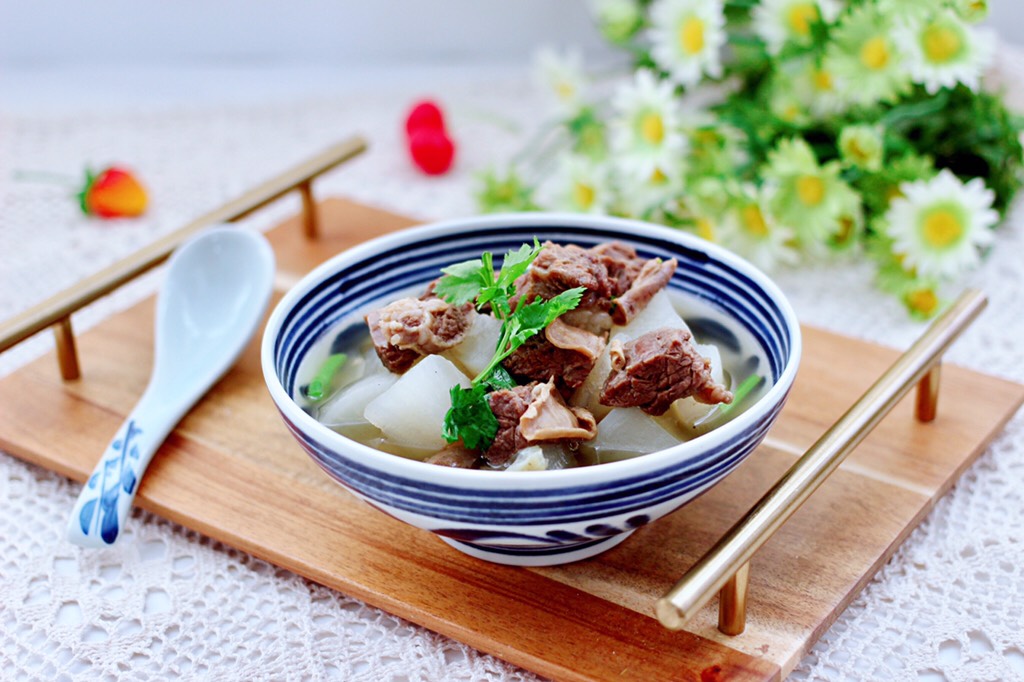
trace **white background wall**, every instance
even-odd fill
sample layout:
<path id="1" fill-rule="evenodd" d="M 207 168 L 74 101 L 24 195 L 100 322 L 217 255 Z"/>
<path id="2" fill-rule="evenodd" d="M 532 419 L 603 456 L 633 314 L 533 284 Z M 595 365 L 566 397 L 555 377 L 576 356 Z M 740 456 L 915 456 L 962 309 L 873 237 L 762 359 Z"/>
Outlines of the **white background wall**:
<path id="1" fill-rule="evenodd" d="M 88 63 L 227 64 L 329 64 L 334 66 L 402 63 L 487 61 L 524 62 L 539 43 L 576 44 L 591 52 L 605 50 L 590 21 L 585 0 L 0 0 L 0 66 L 45 67 Z M 1006 41 L 1024 43 L 1024 3 L 1020 0 L 992 0 L 991 24 Z"/>

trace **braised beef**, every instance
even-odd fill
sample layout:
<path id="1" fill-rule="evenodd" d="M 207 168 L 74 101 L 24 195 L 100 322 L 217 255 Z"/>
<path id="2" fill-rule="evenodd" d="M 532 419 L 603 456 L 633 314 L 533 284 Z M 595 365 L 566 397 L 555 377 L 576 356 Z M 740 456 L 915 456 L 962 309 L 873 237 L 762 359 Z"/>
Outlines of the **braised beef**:
<path id="1" fill-rule="evenodd" d="M 467 448 L 460 442 L 447 444 L 442 450 L 429 457 L 424 461 L 431 464 L 453 468 L 475 468 L 479 462 L 480 456 L 478 452 Z"/>
<path id="2" fill-rule="evenodd" d="M 494 391 L 487 395 L 491 410 L 497 419 L 499 425 L 495 439 L 484 453 L 485 458 L 492 466 L 499 466 L 511 460 L 515 453 L 528 444 L 519 427 L 520 419 L 530 405 L 533 384 Z"/>
<path id="3" fill-rule="evenodd" d="M 613 284 L 608 275 L 607 269 L 592 252 L 572 244 L 564 246 L 546 242 L 527 272 L 515 281 L 517 293 L 512 302 L 515 306 L 521 299 L 530 302 L 539 297 L 544 300 L 548 300 L 564 291 L 577 287 L 586 289 L 578 309 L 608 309 L 613 291 Z"/>
<path id="4" fill-rule="evenodd" d="M 504 367 L 517 379 L 545 382 L 553 377 L 563 394 L 570 394 L 584 382 L 604 348 L 604 341 L 601 337 L 584 330 L 567 325 L 558 317 L 545 330 L 543 334 L 535 335 L 503 361 Z"/>
<path id="5" fill-rule="evenodd" d="M 615 300 L 612 309 L 611 316 L 614 323 L 621 326 L 629 323 L 639 313 L 645 308 L 652 298 L 668 284 L 678 264 L 675 258 L 665 261 L 653 259 L 646 262 L 628 288 L 620 297 Z"/>
<path id="6" fill-rule="evenodd" d="M 375 348 L 383 364 L 392 372 L 405 373 L 419 357 L 447 350 L 460 342 L 472 324 L 475 313 L 471 302 L 461 306 L 454 306 L 436 297 L 406 298 L 400 299 L 368 314 L 366 319 Z"/>
<path id="7" fill-rule="evenodd" d="M 576 309 L 565 314 L 566 323 L 599 335 L 608 332 L 613 324 L 625 324 L 644 308 L 653 296 L 667 284 L 677 264 L 675 260 L 665 261 L 644 259 L 637 254 L 634 248 L 621 242 L 607 242 L 587 250 L 575 245 L 560 246 L 547 241 L 529 270 L 516 281 L 517 294 L 513 299 L 513 306 L 520 300 L 533 301 L 538 297 L 547 300 L 570 288 L 583 287 L 586 291 Z"/>
<path id="8" fill-rule="evenodd" d="M 604 266 L 613 285 L 611 295 L 617 297 L 623 295 L 639 274 L 646 261 L 638 255 L 633 247 L 618 241 L 612 241 L 599 244 L 589 250 Z"/>
<path id="9" fill-rule="evenodd" d="M 643 335 L 624 344 L 615 339 L 609 347 L 612 369 L 602 389 L 599 399 L 601 404 L 612 407 L 639 407 L 648 414 L 662 415 L 676 399 L 691 396 L 700 402 L 710 404 L 732 402 L 732 393 L 712 379 L 710 361 L 699 354 L 691 342 L 692 337 L 688 331 L 680 329 L 659 329 Z"/>

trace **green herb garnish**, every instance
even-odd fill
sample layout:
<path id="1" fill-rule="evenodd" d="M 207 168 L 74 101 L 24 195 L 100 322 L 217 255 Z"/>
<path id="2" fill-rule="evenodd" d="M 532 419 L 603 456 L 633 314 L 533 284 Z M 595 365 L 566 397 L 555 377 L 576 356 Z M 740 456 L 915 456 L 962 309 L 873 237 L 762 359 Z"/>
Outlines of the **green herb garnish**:
<path id="1" fill-rule="evenodd" d="M 736 389 L 733 393 L 733 399 L 731 403 L 721 406 L 720 414 L 725 414 L 729 412 L 742 402 L 747 395 L 760 385 L 764 377 L 754 374 L 745 379 Z"/>
<path id="2" fill-rule="evenodd" d="M 327 357 L 307 387 L 305 392 L 307 397 L 315 402 L 321 400 L 325 395 L 327 389 L 332 382 L 336 373 L 344 364 L 347 360 L 347 355 L 343 353 L 336 353 Z"/>
<path id="3" fill-rule="evenodd" d="M 470 388 L 452 387 L 451 392 L 452 405 L 446 414 L 442 434 L 449 443 L 461 439 L 468 448 L 486 449 L 493 441 L 498 429 L 498 424 L 486 398 L 488 391 L 514 387 L 515 383 L 500 363 L 530 338 L 544 329 L 557 317 L 577 306 L 585 290 L 581 287 L 569 289 L 546 301 L 538 297 L 532 302 L 520 301 L 512 312 L 510 300 L 516 293 L 514 283 L 527 270 L 542 248 L 536 238 L 533 245 L 526 244 L 506 254 L 500 272 L 494 272 L 492 253 L 484 252 L 480 258 L 455 264 L 441 270 L 444 274 L 435 287 L 435 294 L 454 305 L 460 305 L 473 301 L 478 310 L 489 305 L 493 316 L 502 321 L 499 340 L 491 360 L 482 372 L 472 380 Z"/>

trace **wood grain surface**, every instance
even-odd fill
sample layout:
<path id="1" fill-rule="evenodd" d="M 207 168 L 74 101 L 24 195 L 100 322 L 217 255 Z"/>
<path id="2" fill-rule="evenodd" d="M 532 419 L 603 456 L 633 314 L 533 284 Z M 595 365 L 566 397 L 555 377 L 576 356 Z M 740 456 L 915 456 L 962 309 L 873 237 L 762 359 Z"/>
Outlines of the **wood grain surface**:
<path id="1" fill-rule="evenodd" d="M 745 511 L 899 354 L 894 350 L 805 327 L 803 364 L 790 400 L 768 439 L 736 472 L 683 510 L 639 530 L 622 545 L 594 559 L 559 567 L 527 569 L 494 565 L 462 555 L 428 533 L 404 525 L 347 494 L 306 457 L 283 426 L 263 384 L 256 339 L 237 364 L 184 419 L 159 452 L 139 488 L 137 505 L 295 572 L 538 673 L 559 680 L 771 680 L 786 675 L 1024 401 L 1024 386 L 952 366 L 944 368 L 938 420 L 927 425 L 915 422 L 910 398 L 894 411 L 752 561 L 747 632 L 735 638 L 718 633 L 713 603 L 684 632 L 667 632 L 653 617 L 653 602 Z M 152 362 L 152 298 L 104 322 L 78 339 L 84 377 L 74 382 L 61 382 L 53 357 L 43 357 L 0 380 L 0 448 L 82 482 L 144 388 Z M 297 218 L 268 234 L 277 254 L 281 287 L 344 248 L 372 236 L 409 225 L 409 219 L 334 198 L 319 205 L 325 233 L 317 242 L 304 242 Z"/>

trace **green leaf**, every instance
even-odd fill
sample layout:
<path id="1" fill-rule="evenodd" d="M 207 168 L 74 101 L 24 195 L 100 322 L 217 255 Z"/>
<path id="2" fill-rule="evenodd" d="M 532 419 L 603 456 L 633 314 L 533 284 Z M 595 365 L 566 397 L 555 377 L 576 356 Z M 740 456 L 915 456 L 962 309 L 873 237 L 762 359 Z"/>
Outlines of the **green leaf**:
<path id="1" fill-rule="evenodd" d="M 346 353 L 337 353 L 331 355 L 326 359 L 310 382 L 306 390 L 306 396 L 315 402 L 317 402 L 324 398 L 335 376 L 348 359 Z"/>
<path id="2" fill-rule="evenodd" d="M 484 383 L 491 388 L 495 390 L 510 389 L 518 385 L 512 378 L 508 372 L 502 365 L 497 365 L 492 372 L 486 379 Z"/>
<path id="3" fill-rule="evenodd" d="M 548 301 L 537 298 L 532 302 L 519 305 L 509 321 L 513 325 L 510 330 L 510 340 L 506 355 L 513 351 L 534 335 L 543 330 L 560 315 L 576 307 L 585 291 L 584 287 L 578 287 L 562 292 Z"/>
<path id="4" fill-rule="evenodd" d="M 457 385 L 450 390 L 451 405 L 445 417 L 442 434 L 446 441 L 452 443 L 461 439 L 466 447 L 472 449 L 486 449 L 493 442 L 498 430 L 498 422 L 491 409 L 486 397 L 487 387 L 482 384 L 465 389 Z"/>
<path id="5" fill-rule="evenodd" d="M 460 305 L 474 300 L 486 284 L 483 278 L 483 263 L 479 258 L 455 264 L 442 269 L 445 274 L 438 282 L 435 288 L 435 293 L 444 300 L 455 305 Z"/>
<path id="6" fill-rule="evenodd" d="M 505 256 L 500 274 L 497 280 L 497 286 L 506 290 L 514 285 L 515 280 L 524 274 L 537 256 L 542 248 L 535 236 L 533 246 L 524 243 L 517 251 L 509 250 Z"/>

